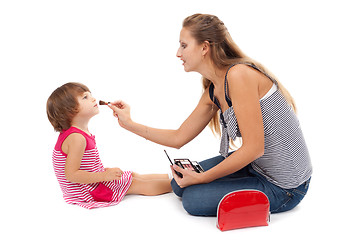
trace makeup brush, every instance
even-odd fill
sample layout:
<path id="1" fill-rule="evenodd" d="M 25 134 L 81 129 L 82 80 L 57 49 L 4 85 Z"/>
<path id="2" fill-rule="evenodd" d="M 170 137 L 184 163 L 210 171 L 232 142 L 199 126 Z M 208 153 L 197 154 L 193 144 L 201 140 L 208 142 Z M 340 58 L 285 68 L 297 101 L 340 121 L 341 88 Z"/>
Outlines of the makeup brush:
<path id="1" fill-rule="evenodd" d="M 110 102 L 106 102 L 101 100 L 99 100 L 99 105 L 106 105 L 110 104 Z"/>

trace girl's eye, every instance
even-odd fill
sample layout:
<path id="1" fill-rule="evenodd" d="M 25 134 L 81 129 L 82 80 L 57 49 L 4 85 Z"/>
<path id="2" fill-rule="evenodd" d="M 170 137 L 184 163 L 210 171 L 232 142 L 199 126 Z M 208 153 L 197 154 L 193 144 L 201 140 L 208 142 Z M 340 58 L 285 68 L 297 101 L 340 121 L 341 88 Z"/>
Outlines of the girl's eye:
<path id="1" fill-rule="evenodd" d="M 83 99 L 87 99 L 87 95 L 86 94 L 83 98 Z"/>

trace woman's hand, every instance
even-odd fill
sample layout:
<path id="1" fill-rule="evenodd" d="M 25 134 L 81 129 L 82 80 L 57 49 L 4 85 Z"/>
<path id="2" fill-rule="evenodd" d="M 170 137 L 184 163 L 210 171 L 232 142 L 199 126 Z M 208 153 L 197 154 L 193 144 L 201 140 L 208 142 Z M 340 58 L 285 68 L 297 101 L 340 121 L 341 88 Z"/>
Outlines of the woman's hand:
<path id="1" fill-rule="evenodd" d="M 124 128 L 130 121 L 131 123 L 130 110 L 130 106 L 124 102 L 122 101 L 116 101 L 114 102 L 110 102 L 112 103 L 107 106 L 113 110 L 113 114 L 118 120 L 120 126 Z"/>
<path id="2" fill-rule="evenodd" d="M 197 173 L 197 172 L 179 167 L 176 165 L 172 165 L 171 168 L 174 179 L 181 188 L 187 187 L 193 185 L 200 184 L 204 183 L 203 180 L 204 173 Z M 181 178 L 174 172 L 176 171 L 182 174 L 184 176 Z"/>

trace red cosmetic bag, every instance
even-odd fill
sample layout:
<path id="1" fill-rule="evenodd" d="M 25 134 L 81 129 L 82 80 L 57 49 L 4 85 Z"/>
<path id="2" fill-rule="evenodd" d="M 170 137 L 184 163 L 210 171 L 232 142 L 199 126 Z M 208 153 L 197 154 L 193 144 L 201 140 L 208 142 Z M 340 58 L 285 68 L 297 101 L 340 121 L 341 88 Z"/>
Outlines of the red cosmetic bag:
<path id="1" fill-rule="evenodd" d="M 228 230 L 248 227 L 263 226 L 267 226 L 270 219 L 270 210 L 269 212 L 270 204 L 268 198 L 263 192 L 256 190 L 240 190 L 231 192 L 224 196 L 218 205 L 217 216 L 217 227 L 222 231 Z"/>

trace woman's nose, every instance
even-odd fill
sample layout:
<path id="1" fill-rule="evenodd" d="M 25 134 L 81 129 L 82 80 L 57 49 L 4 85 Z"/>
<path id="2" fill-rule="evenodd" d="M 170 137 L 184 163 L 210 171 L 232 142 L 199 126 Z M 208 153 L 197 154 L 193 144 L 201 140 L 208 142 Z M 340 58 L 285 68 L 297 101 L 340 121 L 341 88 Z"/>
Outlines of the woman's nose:
<path id="1" fill-rule="evenodd" d="M 176 57 L 181 58 L 182 55 L 181 52 L 180 48 L 179 48 L 176 54 Z"/>

